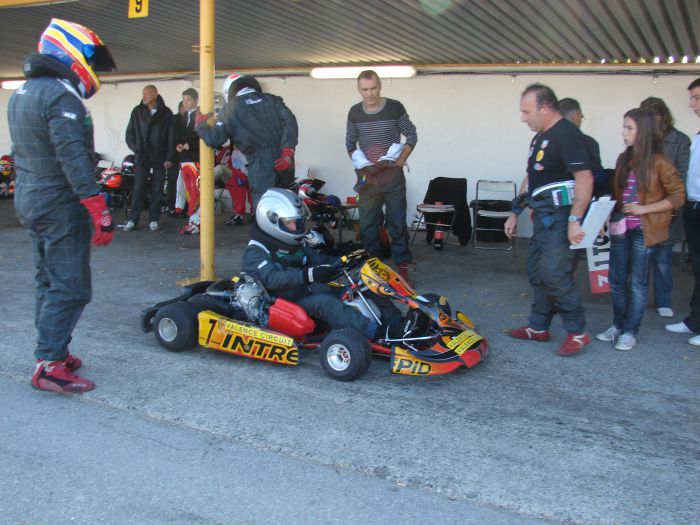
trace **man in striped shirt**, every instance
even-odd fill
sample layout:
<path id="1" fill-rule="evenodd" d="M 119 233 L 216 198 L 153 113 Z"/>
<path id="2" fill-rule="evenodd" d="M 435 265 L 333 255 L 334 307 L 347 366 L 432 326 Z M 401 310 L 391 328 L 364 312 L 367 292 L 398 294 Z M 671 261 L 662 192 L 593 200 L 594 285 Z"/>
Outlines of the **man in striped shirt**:
<path id="1" fill-rule="evenodd" d="M 379 228 L 385 223 L 392 240 L 391 251 L 401 277 L 408 281 L 408 270 L 414 265 L 408 243 L 406 187 L 403 167 L 417 142 L 417 133 L 402 104 L 398 101 L 381 96 L 381 82 L 376 72 L 366 69 L 357 78 L 358 90 L 363 100 L 350 108 L 347 121 L 346 148 L 351 158 L 362 157 L 364 166 L 356 170 L 358 181 L 355 188 L 359 195 L 358 205 L 362 243 L 372 256 L 380 256 Z M 405 143 L 401 145 L 401 135 L 405 136 Z M 382 208 L 386 208 L 386 217 Z"/>

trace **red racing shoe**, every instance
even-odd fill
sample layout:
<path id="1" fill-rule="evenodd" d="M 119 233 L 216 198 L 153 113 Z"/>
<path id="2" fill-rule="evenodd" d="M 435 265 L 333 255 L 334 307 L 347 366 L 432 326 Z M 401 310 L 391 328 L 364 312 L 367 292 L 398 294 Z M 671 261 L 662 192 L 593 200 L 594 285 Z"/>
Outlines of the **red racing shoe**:
<path id="1" fill-rule="evenodd" d="M 566 339 L 556 352 L 562 356 L 567 356 L 577 354 L 591 342 L 588 334 L 584 332 L 579 334 L 571 333 L 568 334 Z"/>
<path id="2" fill-rule="evenodd" d="M 85 392 L 94 389 L 95 385 L 93 382 L 77 375 L 68 367 L 65 361 L 50 361 L 42 360 L 37 363 L 36 369 L 32 379 L 32 385 L 39 390 L 59 392 L 59 393 L 80 392 Z"/>
<path id="3" fill-rule="evenodd" d="M 73 355 L 69 352 L 64 359 L 64 363 L 66 367 L 72 372 L 78 369 L 83 365 L 81 359 Z"/>
<path id="4" fill-rule="evenodd" d="M 82 366 L 82 360 L 76 356 L 73 355 L 69 352 L 63 360 L 66 367 L 72 372 L 78 369 Z M 37 360 L 37 364 L 43 361 L 41 360 Z"/>
<path id="5" fill-rule="evenodd" d="M 519 328 L 509 330 L 507 333 L 509 336 L 516 339 L 531 340 L 542 342 L 549 341 L 550 337 L 550 332 L 547 330 L 537 330 L 528 326 L 524 326 Z"/>

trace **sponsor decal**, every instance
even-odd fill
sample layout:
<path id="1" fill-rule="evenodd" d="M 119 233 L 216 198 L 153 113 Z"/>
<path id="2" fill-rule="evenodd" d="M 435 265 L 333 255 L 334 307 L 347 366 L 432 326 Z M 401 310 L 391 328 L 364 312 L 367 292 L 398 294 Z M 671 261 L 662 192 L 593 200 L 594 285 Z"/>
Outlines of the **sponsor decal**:
<path id="1" fill-rule="evenodd" d="M 282 364 L 298 365 L 298 351 L 293 339 L 287 336 L 269 331 L 250 325 L 233 321 L 216 315 L 208 311 L 199 313 L 199 342 L 203 346 L 246 357 Z"/>
<path id="2" fill-rule="evenodd" d="M 460 355 L 470 348 L 475 343 L 483 339 L 484 338 L 473 330 L 466 330 L 447 343 L 447 347 L 453 350 Z"/>
<path id="3" fill-rule="evenodd" d="M 270 332 L 251 325 L 244 324 L 221 318 L 217 320 L 220 330 L 227 334 L 239 334 L 248 336 L 270 342 L 283 345 L 290 346 L 294 344 L 294 340 L 290 337 L 280 334 Z"/>
<path id="4" fill-rule="evenodd" d="M 396 374 L 418 376 L 430 375 L 432 371 L 432 367 L 431 363 L 426 362 L 414 357 L 399 347 L 395 347 L 391 357 L 391 371 Z"/>
<path id="5" fill-rule="evenodd" d="M 536 161 L 539 162 L 543 159 L 544 155 L 544 151 L 541 149 L 540 149 L 537 154 L 536 157 Z"/>
<path id="6" fill-rule="evenodd" d="M 538 162 L 536 163 L 535 163 L 533 167 L 535 171 L 543 171 L 544 168 L 543 165 Z"/>
<path id="7" fill-rule="evenodd" d="M 607 293 L 611 292 L 609 280 L 610 239 L 607 233 L 607 226 L 605 229 L 605 235 L 598 236 L 595 241 L 593 247 L 586 249 L 587 255 L 589 274 L 589 282 L 592 293 Z"/>
<path id="8" fill-rule="evenodd" d="M 550 140 L 546 139 L 544 140 L 543 140 L 541 145 L 541 149 L 545 149 L 548 145 Z"/>
<path id="9" fill-rule="evenodd" d="M 72 120 L 77 120 L 77 114 L 73 112 L 65 111 L 61 113 L 63 117 L 68 118 Z"/>

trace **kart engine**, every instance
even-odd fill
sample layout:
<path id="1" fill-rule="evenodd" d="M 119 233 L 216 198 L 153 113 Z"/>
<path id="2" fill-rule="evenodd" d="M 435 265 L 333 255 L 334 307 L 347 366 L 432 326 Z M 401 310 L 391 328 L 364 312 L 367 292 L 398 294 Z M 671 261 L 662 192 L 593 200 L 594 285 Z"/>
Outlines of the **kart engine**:
<path id="1" fill-rule="evenodd" d="M 245 273 L 241 273 L 240 278 L 234 290 L 234 294 L 232 298 L 232 303 L 237 304 L 246 314 L 248 321 L 263 326 L 267 326 L 267 318 L 266 307 L 270 305 L 271 299 L 264 287 L 257 279 Z"/>
<path id="2" fill-rule="evenodd" d="M 236 280 L 220 280 L 208 286 L 206 290 L 206 296 L 214 297 L 225 305 L 225 310 L 220 313 L 239 320 L 245 320 L 265 327 L 268 319 L 267 308 L 272 301 L 264 287 L 256 278 L 242 272 Z"/>

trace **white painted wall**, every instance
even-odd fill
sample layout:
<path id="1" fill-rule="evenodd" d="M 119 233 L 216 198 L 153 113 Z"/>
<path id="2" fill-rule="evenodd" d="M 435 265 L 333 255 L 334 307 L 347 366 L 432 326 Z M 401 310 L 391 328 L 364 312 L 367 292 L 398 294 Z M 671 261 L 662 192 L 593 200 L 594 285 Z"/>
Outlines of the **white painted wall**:
<path id="1" fill-rule="evenodd" d="M 623 114 L 649 95 L 665 99 L 676 119 L 676 127 L 692 137 L 700 127 L 700 122 L 688 108 L 687 86 L 696 75 L 653 76 L 633 75 L 471 75 L 451 74 L 419 76 L 411 79 L 384 80 L 383 95 L 402 101 L 418 130 L 418 145 L 409 160 L 408 187 L 409 216 L 417 203 L 421 202 L 430 179 L 437 176 L 466 177 L 469 182 L 469 199 L 473 198 L 476 179 L 522 180 L 531 132 L 519 119 L 519 95 L 528 84 L 539 81 L 553 88 L 558 97 L 574 97 L 581 103 L 585 117 L 583 131 L 599 140 L 604 167 L 612 167 L 623 146 L 620 135 Z M 311 166 L 311 174 L 326 181 L 325 192 L 344 197 L 352 194 L 354 174 L 344 146 L 345 125 L 348 108 L 359 100 L 354 80 L 314 80 L 304 77 L 260 79 L 265 90 L 283 97 L 298 119 L 300 131 L 296 162 Z M 121 160 L 128 152 L 123 139 L 131 109 L 140 101 L 142 87 L 149 82 L 140 81 L 107 85 L 88 103 L 94 119 L 96 149 L 112 160 Z M 175 111 L 182 91 L 192 85 L 188 80 L 155 81 L 166 103 Z M 0 90 L 0 155 L 10 150 L 6 113 L 7 100 L 12 92 Z M 523 217 L 520 235 L 528 235 L 530 231 L 529 219 Z"/>

